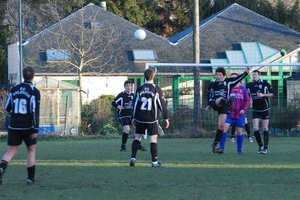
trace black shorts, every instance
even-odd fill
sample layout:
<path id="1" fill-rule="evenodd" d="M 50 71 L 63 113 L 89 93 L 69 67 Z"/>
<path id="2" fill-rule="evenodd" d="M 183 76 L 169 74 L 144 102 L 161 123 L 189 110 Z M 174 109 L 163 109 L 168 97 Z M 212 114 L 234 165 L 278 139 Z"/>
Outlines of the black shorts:
<path id="1" fill-rule="evenodd" d="M 268 119 L 270 118 L 270 114 L 269 110 L 267 110 L 262 112 L 252 111 L 252 119 L 256 119 L 259 118 L 263 120 Z"/>
<path id="2" fill-rule="evenodd" d="M 131 123 L 132 119 L 131 117 L 122 117 L 124 118 L 120 118 L 119 121 L 122 127 L 128 125 L 132 125 L 132 121 Z"/>
<path id="3" fill-rule="evenodd" d="M 12 146 L 18 146 L 22 144 L 22 142 L 23 140 L 27 147 L 37 144 L 37 139 L 32 139 L 31 136 L 33 132 L 32 130 L 15 130 L 9 129 L 8 132 L 8 136 L 7 145 Z"/>
<path id="4" fill-rule="evenodd" d="M 209 105 L 213 110 L 218 111 L 218 115 L 223 114 L 228 114 L 228 106 L 225 106 L 223 105 L 220 107 L 217 106 L 215 101 L 211 101 L 210 100 Z"/>
<path id="5" fill-rule="evenodd" d="M 158 135 L 158 125 L 157 121 L 156 123 L 146 124 L 148 123 L 140 123 L 136 122 L 136 131 L 134 131 L 138 134 L 145 134 L 145 130 L 147 130 L 147 134 L 150 135 Z"/>

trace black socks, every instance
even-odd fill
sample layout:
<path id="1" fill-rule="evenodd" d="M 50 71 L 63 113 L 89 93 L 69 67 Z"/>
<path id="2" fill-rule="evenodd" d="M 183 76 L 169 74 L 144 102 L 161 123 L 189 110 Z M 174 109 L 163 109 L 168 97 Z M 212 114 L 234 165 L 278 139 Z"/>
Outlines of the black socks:
<path id="1" fill-rule="evenodd" d="M 151 143 L 150 145 L 150 149 L 152 157 L 152 162 L 156 162 L 158 160 L 157 153 L 157 143 Z"/>
<path id="2" fill-rule="evenodd" d="M 215 139 L 213 144 L 216 146 L 221 140 L 222 139 L 223 131 L 219 129 L 218 128 L 216 135 L 215 134 Z"/>
<path id="3" fill-rule="evenodd" d="M 136 154 L 138 150 L 139 145 L 139 141 L 138 140 L 134 140 L 132 144 L 132 153 L 131 158 L 136 158 Z"/>
<path id="4" fill-rule="evenodd" d="M 127 133 L 123 132 L 122 135 L 122 145 L 125 145 L 127 143 L 128 135 Z"/>
<path id="5" fill-rule="evenodd" d="M 27 168 L 28 175 L 28 179 L 33 180 L 34 180 L 35 172 L 35 165 L 32 166 Z"/>

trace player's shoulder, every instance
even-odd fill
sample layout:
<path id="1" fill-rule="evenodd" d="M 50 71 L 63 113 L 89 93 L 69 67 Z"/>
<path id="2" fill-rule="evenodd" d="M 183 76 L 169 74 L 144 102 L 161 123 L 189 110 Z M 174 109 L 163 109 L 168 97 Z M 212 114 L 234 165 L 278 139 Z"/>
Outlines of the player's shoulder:
<path id="1" fill-rule="evenodd" d="M 210 84 L 212 84 L 216 83 L 217 79 L 212 79 L 210 82 Z"/>
<path id="2" fill-rule="evenodd" d="M 262 79 L 261 80 L 264 84 L 268 84 L 270 83 L 266 80 Z"/>
<path id="3" fill-rule="evenodd" d="M 117 96 L 123 96 L 125 93 L 125 91 L 121 91 Z"/>

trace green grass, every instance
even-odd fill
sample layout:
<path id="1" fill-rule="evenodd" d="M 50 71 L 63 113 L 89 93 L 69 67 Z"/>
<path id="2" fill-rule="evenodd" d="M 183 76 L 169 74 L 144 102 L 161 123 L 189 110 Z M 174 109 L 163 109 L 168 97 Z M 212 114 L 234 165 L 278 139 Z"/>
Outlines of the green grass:
<path id="1" fill-rule="evenodd" d="M 227 147 L 224 155 L 216 155 L 211 152 L 212 139 L 171 139 L 163 138 L 158 141 L 159 159 L 166 167 L 160 168 L 152 168 L 150 160 L 149 140 L 143 140 L 143 145 L 148 148 L 147 152 L 138 151 L 136 167 L 129 167 L 131 139 L 129 139 L 126 152 L 119 152 L 120 143 L 121 139 L 92 139 L 81 140 L 70 139 L 53 141 L 39 141 L 37 148 L 37 169 L 36 176 L 42 184 L 38 186 L 25 186 L 26 173 L 26 151 L 24 145 L 20 146 L 19 152 L 9 165 L 3 179 L 3 184 L 0 188 L 0 199 L 55 199 L 162 199 L 167 200 L 192 199 L 260 199 L 265 200 L 272 199 L 300 199 L 299 189 L 300 181 L 300 165 L 299 146 L 300 138 L 270 138 L 269 152 L 265 155 L 257 155 L 257 143 L 249 143 L 245 139 L 244 148 L 245 155 L 237 155 L 235 149 L 236 144 L 227 141 Z M 6 150 L 6 143 L 2 141 L 0 145 L 0 153 L 3 154 Z"/>

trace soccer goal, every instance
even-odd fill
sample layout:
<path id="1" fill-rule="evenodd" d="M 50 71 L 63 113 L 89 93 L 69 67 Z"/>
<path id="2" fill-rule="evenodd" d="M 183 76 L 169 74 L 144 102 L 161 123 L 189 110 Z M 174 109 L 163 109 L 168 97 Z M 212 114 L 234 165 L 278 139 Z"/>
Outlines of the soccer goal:
<path id="1" fill-rule="evenodd" d="M 278 112 L 278 115 L 274 116 L 275 120 L 272 122 L 281 123 L 289 123 L 287 120 L 291 115 L 286 112 L 281 113 L 283 108 L 291 107 L 300 108 L 300 62 L 295 63 L 237 63 L 233 64 L 217 63 L 145 63 L 145 69 L 152 68 L 156 71 L 155 81 L 162 89 L 167 103 L 168 109 L 172 117 L 178 121 L 178 126 L 182 123 L 191 122 L 189 121 L 198 122 L 202 126 L 211 126 L 215 128 L 215 124 L 208 123 L 216 116 L 212 117 L 212 114 L 208 114 L 204 111 L 207 104 L 207 88 L 210 82 L 215 79 L 215 71 L 217 67 L 225 67 L 227 76 L 234 72 L 239 73 L 239 74 L 244 72 L 247 66 L 251 66 L 251 70 L 249 75 L 243 81 L 244 85 L 252 79 L 251 74 L 252 70 L 260 70 L 260 79 L 267 80 L 273 87 L 276 95 L 270 99 L 271 106 L 277 109 L 273 109 L 273 112 Z M 195 90 L 198 86 L 199 90 Z M 199 76 L 196 75 L 197 72 Z"/>

